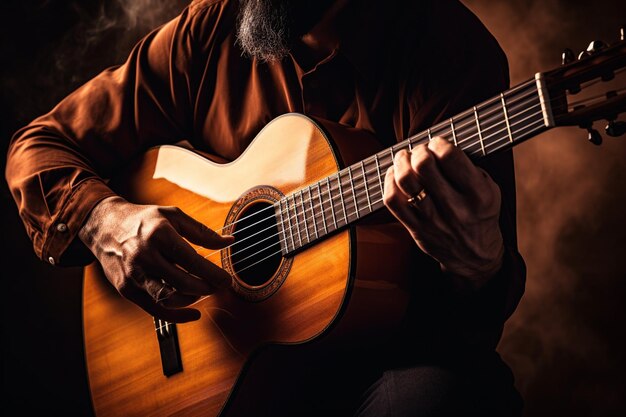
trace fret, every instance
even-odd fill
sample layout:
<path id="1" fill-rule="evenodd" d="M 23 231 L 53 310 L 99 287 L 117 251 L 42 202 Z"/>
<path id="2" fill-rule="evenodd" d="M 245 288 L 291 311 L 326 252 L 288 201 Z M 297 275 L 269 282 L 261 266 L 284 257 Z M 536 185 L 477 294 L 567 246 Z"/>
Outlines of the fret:
<path id="1" fill-rule="evenodd" d="M 292 244 L 292 248 L 295 250 L 296 248 L 295 241 L 293 233 L 293 228 L 291 224 L 291 216 L 289 212 L 289 200 L 287 196 L 284 200 L 287 207 L 287 217 L 289 228 L 290 236 Z"/>
<path id="2" fill-rule="evenodd" d="M 304 228 L 306 236 L 307 242 L 311 242 L 308 229 L 307 218 L 306 209 L 304 203 L 303 190 L 300 190 L 300 195 L 301 201 L 300 201 L 302 209 L 304 224 Z"/>
<path id="3" fill-rule="evenodd" d="M 357 202 L 356 193 L 355 187 L 352 174 L 352 171 L 350 167 L 348 167 L 349 180 L 352 193 L 356 216 L 358 219 L 360 216 L 359 211 L 359 207 Z"/>
<path id="4" fill-rule="evenodd" d="M 300 229 L 299 224 L 297 209 L 297 203 L 295 199 L 295 194 L 296 193 L 292 194 L 293 205 L 296 230 L 299 242 L 299 247 L 303 246 L 301 233 Z"/>
<path id="5" fill-rule="evenodd" d="M 309 196 L 309 204 L 313 221 L 313 230 L 315 233 L 315 238 L 318 239 L 319 237 L 319 233 L 317 225 L 317 221 L 313 204 L 313 198 L 312 194 L 311 187 L 307 187 L 308 192 Z"/>
<path id="6" fill-rule="evenodd" d="M 476 124 L 473 113 L 470 108 L 470 110 L 453 117 L 455 128 L 455 133 L 457 140 L 457 146 L 462 150 L 470 154 L 474 147 L 480 148 L 480 142 L 473 139 L 477 136 Z"/>
<path id="7" fill-rule="evenodd" d="M 544 78 L 544 74 L 540 73 L 536 73 L 535 78 L 536 84 L 535 86 L 539 100 L 541 108 L 542 118 L 544 122 L 544 126 L 547 128 L 555 126 L 554 118 L 552 110 L 552 105 L 548 97 L 548 92 L 546 87 L 546 83 Z M 623 30 L 622 32 L 622 40 L 623 38 Z"/>
<path id="8" fill-rule="evenodd" d="M 456 132 L 454 121 L 452 117 L 449 120 L 449 124 L 450 124 L 453 141 L 454 145 L 458 147 Z"/>
<path id="9" fill-rule="evenodd" d="M 345 204 L 340 175 L 340 172 L 341 171 L 337 172 L 337 178 L 338 184 L 339 196 L 344 215 L 345 223 L 348 224 L 348 218 L 346 209 Z"/>
<path id="10" fill-rule="evenodd" d="M 364 185 L 367 202 L 370 213 L 372 212 L 371 202 L 367 180 L 367 177 L 364 164 L 364 161 L 361 161 L 361 167 L 362 173 L 364 180 Z"/>
<path id="11" fill-rule="evenodd" d="M 503 112 L 505 122 L 510 142 L 511 143 L 515 142 L 514 141 L 510 126 L 509 118 L 508 117 L 508 113 L 505 100 L 504 93 L 501 93 L 500 95 Z"/>
<path id="12" fill-rule="evenodd" d="M 322 221 L 324 230 L 324 234 L 328 234 L 328 231 L 326 221 L 326 212 L 323 205 L 322 194 L 321 188 L 321 184 L 319 182 L 317 183 L 318 187 L 318 198 L 319 200 L 322 217 Z"/>
<path id="13" fill-rule="evenodd" d="M 478 132 L 479 139 L 481 148 L 483 155 L 486 155 L 484 147 L 483 139 L 479 120 L 478 118 L 478 114 L 476 106 L 473 106 L 474 115 Z"/>
<path id="14" fill-rule="evenodd" d="M 544 121 L 542 116 L 541 120 L 537 120 L 526 126 L 524 129 L 528 128 L 532 129 L 525 133 L 530 135 L 529 137 L 537 134 L 539 131 L 544 130 L 545 126 Z M 490 150 L 490 154 L 496 152 L 510 145 L 510 141 L 505 141 L 505 143 L 500 145 L 494 149 Z M 520 141 L 522 139 L 522 135 L 519 135 L 516 141 Z"/>
<path id="15" fill-rule="evenodd" d="M 378 180 L 380 189 L 381 195 L 382 196 L 384 190 L 381 177 L 381 173 L 380 166 L 378 158 L 378 154 L 375 154 L 375 161 L 377 173 Z"/>
<path id="16" fill-rule="evenodd" d="M 355 221 L 367 213 L 371 213 L 384 206 L 384 174 L 392 164 L 399 150 L 405 149 L 411 152 L 418 146 L 437 137 L 444 137 L 471 157 L 485 156 L 501 149 L 509 147 L 549 127 L 545 125 L 545 113 L 535 82 L 530 82 L 512 90 L 501 93 L 409 138 L 319 181 L 316 186 L 312 185 L 281 200 L 276 215 L 282 227 L 278 233 L 288 252 L 318 239 L 343 226 L 341 216 L 346 225 Z M 337 187 L 334 191 L 332 182 L 336 177 Z M 330 214 L 325 206 L 325 199 L 330 206 Z M 350 191 L 353 196 L 346 196 Z M 374 193 L 380 191 L 380 196 Z"/>
<path id="17" fill-rule="evenodd" d="M 289 252 L 288 242 L 287 239 L 285 231 L 285 227 L 284 220 L 282 212 L 282 199 L 279 201 L 278 212 L 280 218 L 279 223 L 281 226 L 281 230 L 283 237 L 282 241 L 284 242 L 286 250 L 285 252 Z"/>
<path id="18" fill-rule="evenodd" d="M 337 224 L 335 212 L 334 208 L 334 204 L 331 192 L 331 189 L 329 177 L 327 177 L 326 180 L 328 189 L 329 201 L 330 204 L 332 217 L 334 228 L 337 229 Z"/>

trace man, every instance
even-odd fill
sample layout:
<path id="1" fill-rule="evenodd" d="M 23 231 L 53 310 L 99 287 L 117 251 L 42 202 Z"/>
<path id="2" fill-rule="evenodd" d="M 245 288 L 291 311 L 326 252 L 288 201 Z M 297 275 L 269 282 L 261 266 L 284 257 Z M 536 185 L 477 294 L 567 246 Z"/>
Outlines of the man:
<path id="1" fill-rule="evenodd" d="M 507 88 L 508 70 L 505 55 L 477 18 L 455 0 L 380 3 L 371 1 L 195 0 L 181 15 L 141 40 L 122 66 L 108 69 L 63 100 L 56 108 L 15 133 L 9 152 L 6 176 L 37 255 L 54 265 L 83 265 L 96 258 L 119 293 L 156 317 L 178 323 L 199 319 L 199 311 L 189 306 L 200 297 L 230 285 L 229 274 L 199 256 L 185 240 L 210 248 L 221 248 L 234 241 L 232 236 L 221 236 L 175 208 L 134 205 L 117 196 L 104 181 L 149 146 L 183 140 L 225 162 L 236 159 L 265 124 L 282 113 L 297 112 L 372 131 L 387 147 Z M 368 367 L 346 360 L 310 367 L 302 382 L 286 374 L 287 388 L 279 404 L 267 404 L 262 415 L 518 415 L 521 407 L 509 370 L 494 352 L 504 325 L 523 293 L 524 264 L 516 249 L 515 198 L 512 154 L 505 153 L 484 162 L 480 169 L 444 139 L 436 138 L 429 143 L 398 154 L 385 179 L 385 204 L 415 239 L 416 259 L 426 278 L 414 278 L 415 293 L 401 333 L 377 356 L 364 352 Z"/>

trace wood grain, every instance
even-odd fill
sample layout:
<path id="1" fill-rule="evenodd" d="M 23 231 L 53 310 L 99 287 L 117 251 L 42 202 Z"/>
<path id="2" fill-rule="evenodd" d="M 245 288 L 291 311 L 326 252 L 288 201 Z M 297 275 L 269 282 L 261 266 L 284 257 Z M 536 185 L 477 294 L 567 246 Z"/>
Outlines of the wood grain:
<path id="1" fill-rule="evenodd" d="M 203 312 L 200 320 L 177 326 L 184 371 L 167 378 L 162 374 L 158 345 L 152 318 L 138 307 L 119 296 L 103 275 L 97 263 L 85 269 L 83 317 L 86 359 L 94 409 L 98 416 L 219 415 L 234 387 L 243 380 L 242 369 L 255 350 L 269 343 L 299 344 L 312 340 L 332 328 L 330 339 L 350 339 L 372 327 L 384 328 L 401 317 L 407 297 L 404 288 L 394 280 L 403 275 L 410 251 L 397 251 L 397 242 L 406 238 L 401 230 L 381 223 L 348 229 L 335 234 L 296 255 L 287 279 L 272 296 L 260 302 L 251 303 L 226 290 L 201 300 L 194 306 Z M 274 120 L 264 128 L 241 157 L 229 164 L 216 164 L 188 150 L 172 146 L 162 146 L 151 150 L 118 181 L 119 192 L 131 201 L 144 204 L 174 205 L 211 228 L 220 229 L 232 204 L 249 189 L 259 185 L 270 185 L 287 194 L 336 172 L 340 164 L 329 141 L 321 129 L 308 118 L 298 115 L 286 115 Z M 221 266 L 219 253 L 207 258 Z M 196 246 L 200 255 L 209 256 L 211 251 Z M 337 324 L 345 312 L 345 323 Z"/>

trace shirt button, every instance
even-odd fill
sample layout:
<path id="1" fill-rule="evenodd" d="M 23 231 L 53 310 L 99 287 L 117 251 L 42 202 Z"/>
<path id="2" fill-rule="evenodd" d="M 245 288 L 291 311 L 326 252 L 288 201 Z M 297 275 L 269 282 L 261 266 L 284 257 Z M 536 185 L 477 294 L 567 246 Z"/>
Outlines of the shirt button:
<path id="1" fill-rule="evenodd" d="M 55 265 L 55 260 L 51 255 L 48 259 L 48 261 L 51 265 Z"/>
<path id="2" fill-rule="evenodd" d="M 66 232 L 68 229 L 67 225 L 64 223 L 58 223 L 56 227 L 57 231 L 62 232 Z"/>

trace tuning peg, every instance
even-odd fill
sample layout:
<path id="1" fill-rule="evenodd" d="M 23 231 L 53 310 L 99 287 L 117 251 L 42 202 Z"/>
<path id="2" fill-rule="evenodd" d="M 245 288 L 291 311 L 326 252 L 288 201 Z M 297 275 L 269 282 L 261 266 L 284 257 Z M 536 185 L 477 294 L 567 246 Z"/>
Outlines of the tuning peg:
<path id="1" fill-rule="evenodd" d="M 565 48 L 562 53 L 562 65 L 564 65 L 568 64 L 572 62 L 576 59 L 576 57 L 574 53 L 571 49 L 567 48 Z"/>
<path id="2" fill-rule="evenodd" d="M 579 61 L 580 60 L 588 56 L 590 56 L 606 48 L 607 44 L 604 42 L 600 40 L 595 40 L 591 42 L 590 42 L 586 50 L 580 52 L 578 56 Z"/>
<path id="3" fill-rule="evenodd" d="M 590 42 L 587 48 L 587 52 L 591 54 L 595 53 L 604 49 L 608 46 L 607 45 L 606 43 L 600 40 L 595 40 L 591 42 Z"/>
<path id="4" fill-rule="evenodd" d="M 588 141 L 595 145 L 601 145 L 602 143 L 602 137 L 599 132 L 595 129 L 594 129 L 590 127 L 588 129 L 587 127 L 588 135 Z"/>
<path id="5" fill-rule="evenodd" d="M 609 121 L 605 128 L 605 130 L 606 134 L 612 137 L 617 137 L 626 134 L 626 122 L 622 121 L 614 120 L 610 120 L 612 121 Z"/>
<path id="6" fill-rule="evenodd" d="M 624 35 L 625 30 L 623 26 L 620 29 L 620 40 L 623 41 L 624 41 L 625 38 Z"/>

